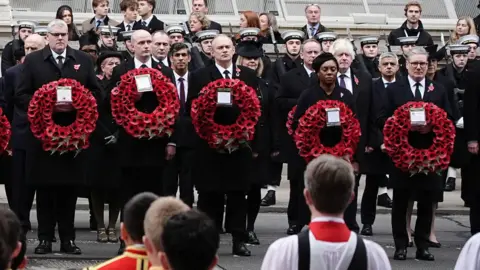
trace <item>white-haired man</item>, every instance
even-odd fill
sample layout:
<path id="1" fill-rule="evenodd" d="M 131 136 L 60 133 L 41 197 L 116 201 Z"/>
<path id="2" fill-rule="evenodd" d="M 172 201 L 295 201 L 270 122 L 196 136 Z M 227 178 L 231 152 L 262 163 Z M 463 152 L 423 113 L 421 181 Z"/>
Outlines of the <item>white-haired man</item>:
<path id="1" fill-rule="evenodd" d="M 77 194 L 73 191 L 85 182 L 86 158 L 86 152 L 81 152 L 77 155 L 73 152 L 62 154 L 52 154 L 43 150 L 40 141 L 30 134 L 28 138 L 25 170 L 27 183 L 37 187 L 36 194 L 39 244 L 35 250 L 35 254 L 46 254 L 52 252 L 52 241 L 57 222 L 61 244 L 60 251 L 70 254 L 80 254 L 81 250 L 74 244 L 75 236 L 74 223 Z M 48 45 L 42 50 L 31 53 L 25 58 L 24 65 L 15 94 L 15 104 L 23 114 L 27 113 L 29 103 L 35 91 L 44 85 L 62 78 L 74 78 L 92 92 L 95 96 L 100 97 L 99 86 L 94 71 L 94 66 L 90 56 L 82 52 L 68 47 L 68 27 L 63 20 L 56 19 L 48 24 Z M 56 122 L 61 125 L 68 125 L 78 116 L 71 103 L 66 103 L 57 103 L 54 107 Z M 24 125 L 29 125 L 27 120 Z"/>
<path id="2" fill-rule="evenodd" d="M 372 78 L 368 73 L 352 66 L 352 63 L 355 58 L 355 53 L 352 43 L 347 39 L 337 39 L 330 48 L 330 52 L 335 56 L 339 64 L 339 71 L 337 75 L 337 82 L 340 87 L 345 88 L 353 94 L 357 108 L 357 114 L 360 122 L 362 134 L 355 155 L 356 177 L 355 196 L 358 192 L 358 184 L 360 179 L 361 173 L 371 173 L 367 170 L 372 166 L 368 166 L 367 147 L 370 143 L 368 140 L 368 135 L 371 127 L 369 119 L 371 102 Z M 352 231 L 359 232 L 359 227 L 356 221 L 357 201 L 357 195 L 355 197 L 345 211 L 345 221 L 347 225 Z"/>
<path id="3" fill-rule="evenodd" d="M 411 175 L 396 168 L 392 168 L 390 175 L 390 184 L 393 189 L 392 226 L 392 230 L 396 249 L 394 255 L 394 260 L 406 260 L 407 254 L 408 239 L 406 219 L 407 208 L 410 200 L 417 200 L 417 216 L 414 240 L 417 248 L 416 259 L 433 261 L 434 257 L 428 250 L 433 207 L 432 206 L 436 196 L 443 189 L 443 178 L 435 173 L 430 173 L 426 175 L 422 173 Z M 443 86 L 426 78 L 428 66 L 428 53 L 423 47 L 414 47 L 407 55 L 407 63 L 408 76 L 398 80 L 386 89 L 386 98 L 380 109 L 376 122 L 378 128 L 383 129 L 387 119 L 392 116 L 397 108 L 411 101 L 430 102 L 447 112 L 448 116 L 453 119 L 447 92 Z M 433 135 L 431 126 L 420 124 L 412 125 L 409 142 L 417 148 L 429 148 Z"/>

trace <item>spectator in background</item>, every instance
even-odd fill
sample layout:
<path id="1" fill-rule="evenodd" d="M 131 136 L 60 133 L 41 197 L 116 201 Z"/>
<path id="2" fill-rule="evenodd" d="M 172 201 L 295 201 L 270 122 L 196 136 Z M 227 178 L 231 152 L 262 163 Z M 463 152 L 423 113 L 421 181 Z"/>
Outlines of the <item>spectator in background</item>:
<path id="1" fill-rule="evenodd" d="M 463 16 L 458 19 L 456 26 L 452 35 L 450 38 L 450 43 L 453 44 L 457 43 L 460 38 L 467 35 L 476 35 L 477 33 L 477 29 L 474 22 L 472 18 L 468 16 Z"/>
<path id="2" fill-rule="evenodd" d="M 479 35 L 480 37 L 480 15 L 478 15 L 478 16 L 474 18 L 474 23 L 476 27 L 477 31 L 477 35 Z M 480 0 L 479 1 L 479 2 L 477 6 L 480 10 Z"/>
<path id="3" fill-rule="evenodd" d="M 205 14 L 208 14 L 208 0 L 192 0 L 192 12 L 201 12 Z M 204 30 L 218 30 L 220 34 L 221 32 L 222 34 L 222 28 L 220 24 L 214 21 L 210 20 L 210 24 L 208 28 Z"/>
<path id="4" fill-rule="evenodd" d="M 270 27 L 272 27 L 275 39 L 277 43 L 283 43 L 279 30 L 276 18 L 272 13 L 261 13 L 259 16 L 260 27 L 261 33 L 265 38 L 259 41 L 264 44 L 269 43 L 273 43 L 271 36 Z"/>
<path id="5" fill-rule="evenodd" d="M 328 29 L 320 23 L 321 9 L 319 5 L 317 4 L 307 4 L 305 8 L 305 15 L 307 19 L 307 24 L 301 29 L 305 34 L 306 39 L 314 38 L 318 33 L 325 32 L 330 32 L 330 30 Z"/>
<path id="6" fill-rule="evenodd" d="M 68 27 L 68 36 L 70 41 L 78 41 L 80 37 L 80 33 L 77 28 L 74 22 L 73 13 L 72 9 L 70 6 L 66 5 L 61 5 L 57 10 L 56 15 L 56 19 L 60 19 L 66 22 L 66 23 Z"/>
<path id="7" fill-rule="evenodd" d="M 241 37 L 240 38 L 240 33 L 242 29 L 249 28 L 255 28 L 260 29 L 260 21 L 258 16 L 256 12 L 250 11 L 242 11 L 240 15 L 240 26 L 239 24 L 240 31 L 235 36 L 235 41 L 239 42 Z M 258 35 L 260 38 L 260 33 Z"/>
<path id="8" fill-rule="evenodd" d="M 407 19 L 401 26 L 401 27 L 391 31 L 388 38 L 389 45 L 396 46 L 401 45 L 398 38 L 403 37 L 415 36 L 419 38 L 418 39 L 416 45 L 419 46 L 426 46 L 434 44 L 433 40 L 431 36 L 424 28 L 422 23 L 420 19 L 422 12 L 422 8 L 420 3 L 415 0 L 410 0 L 406 5 L 404 9 Z"/>
<path id="9" fill-rule="evenodd" d="M 109 1 L 107 0 L 92 0 L 92 8 L 95 15 L 92 19 L 88 19 L 83 22 L 82 25 L 82 30 L 84 34 L 90 30 L 95 28 L 95 32 L 100 25 L 106 25 L 115 26 L 119 24 L 120 23 L 114 20 L 113 20 L 108 17 L 109 7 Z"/>
<path id="10" fill-rule="evenodd" d="M 193 41 L 195 42 L 196 40 L 196 33 L 197 33 L 201 31 L 210 29 L 211 24 L 212 22 L 207 18 L 206 14 L 202 12 L 195 11 L 191 13 L 189 17 L 188 24 L 190 31 L 190 37 L 191 35 Z"/>
<path id="11" fill-rule="evenodd" d="M 164 30 L 164 22 L 158 19 L 153 13 L 156 7 L 156 0 L 138 0 L 138 13 L 142 18 L 134 26 L 133 30 L 143 29 L 148 31 L 151 34 L 155 32 L 160 30 Z"/>
<path id="12" fill-rule="evenodd" d="M 137 1 L 135 0 L 123 0 L 120 4 L 120 9 L 123 16 L 124 17 L 123 22 L 115 26 L 120 28 L 119 32 L 130 31 L 134 28 L 135 24 L 138 24 L 137 20 L 138 12 L 138 10 L 137 12 L 139 6 Z M 123 36 L 124 35 L 118 35 L 118 41 L 124 41 Z"/>

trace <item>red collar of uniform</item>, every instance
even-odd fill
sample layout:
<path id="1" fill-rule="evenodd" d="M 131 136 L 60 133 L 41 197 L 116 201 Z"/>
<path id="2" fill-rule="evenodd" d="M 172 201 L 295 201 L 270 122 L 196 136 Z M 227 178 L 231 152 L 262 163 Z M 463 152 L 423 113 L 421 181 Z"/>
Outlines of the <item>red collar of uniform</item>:
<path id="1" fill-rule="evenodd" d="M 128 253 L 138 255 L 147 256 L 147 252 L 145 247 L 140 245 L 134 245 L 126 247 L 125 253 Z"/>
<path id="2" fill-rule="evenodd" d="M 345 224 L 346 223 L 341 223 L 333 221 L 314 221 L 309 224 L 309 228 L 316 240 L 321 241 L 338 243 L 339 242 L 348 242 L 351 232 Z"/>

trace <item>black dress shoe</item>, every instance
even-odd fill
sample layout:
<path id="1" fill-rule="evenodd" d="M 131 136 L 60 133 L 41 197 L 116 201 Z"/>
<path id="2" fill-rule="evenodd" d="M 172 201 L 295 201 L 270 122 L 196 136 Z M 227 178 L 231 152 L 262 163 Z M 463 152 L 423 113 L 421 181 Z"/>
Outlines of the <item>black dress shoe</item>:
<path id="1" fill-rule="evenodd" d="M 408 246 L 409 247 L 413 247 L 414 244 L 413 241 L 409 241 Z"/>
<path id="2" fill-rule="evenodd" d="M 67 241 L 63 242 L 63 240 L 61 244 L 60 252 L 68 254 L 76 255 L 80 255 L 82 252 L 80 248 L 78 248 L 73 240 L 69 240 L 71 241 Z"/>
<path id="3" fill-rule="evenodd" d="M 234 256 L 247 257 L 251 256 L 251 253 L 247 248 L 244 242 L 235 242 L 233 243 L 232 252 Z"/>
<path id="4" fill-rule="evenodd" d="M 52 243 L 49 241 L 44 240 L 40 240 L 40 241 L 39 245 L 35 248 L 34 253 L 37 254 L 47 254 L 52 253 Z"/>
<path id="5" fill-rule="evenodd" d="M 260 243 L 256 235 L 253 231 L 249 231 L 248 233 L 248 237 L 247 244 L 254 245 L 260 245 Z"/>
<path id="6" fill-rule="evenodd" d="M 120 240 L 120 246 L 118 252 L 117 250 L 117 255 L 122 255 L 124 253 L 126 246 L 124 241 L 122 240 Z"/>
<path id="7" fill-rule="evenodd" d="M 368 236 L 372 236 L 373 234 L 372 225 L 366 224 L 364 224 L 362 229 L 360 233 L 361 235 Z"/>
<path id="8" fill-rule="evenodd" d="M 98 230 L 97 223 L 94 217 L 92 216 L 90 216 L 90 218 L 89 222 L 90 226 L 89 226 L 91 231 L 96 231 Z"/>
<path id="9" fill-rule="evenodd" d="M 441 248 L 442 245 L 440 245 L 442 244 L 438 242 L 434 242 L 429 240 L 428 242 L 429 246 L 429 247 L 436 248 Z"/>
<path id="10" fill-rule="evenodd" d="M 289 235 L 293 235 L 298 234 L 301 230 L 300 226 L 296 225 L 290 225 L 289 228 L 288 228 L 286 233 Z"/>
<path id="11" fill-rule="evenodd" d="M 387 193 L 381 194 L 383 195 L 378 196 L 377 201 L 377 205 L 380 206 L 388 208 L 392 208 L 393 202 Z"/>
<path id="12" fill-rule="evenodd" d="M 275 205 L 276 203 L 276 192 L 273 190 L 269 190 L 271 191 L 268 191 L 264 198 L 261 201 L 261 206 L 268 206 Z"/>
<path id="13" fill-rule="evenodd" d="M 434 255 L 433 255 L 426 249 L 417 249 L 416 253 L 416 257 L 415 258 L 419 260 L 430 261 L 434 261 Z"/>
<path id="14" fill-rule="evenodd" d="M 449 177 L 446 182 L 444 189 L 444 191 L 450 192 L 455 190 L 456 186 L 456 179 L 452 177 Z"/>
<path id="15" fill-rule="evenodd" d="M 393 259 L 396 260 L 406 260 L 407 254 L 407 250 L 405 249 L 396 249 L 394 255 Z"/>
<path id="16" fill-rule="evenodd" d="M 52 243 L 56 243 L 57 241 L 56 237 L 54 236 L 53 235 L 52 242 Z"/>

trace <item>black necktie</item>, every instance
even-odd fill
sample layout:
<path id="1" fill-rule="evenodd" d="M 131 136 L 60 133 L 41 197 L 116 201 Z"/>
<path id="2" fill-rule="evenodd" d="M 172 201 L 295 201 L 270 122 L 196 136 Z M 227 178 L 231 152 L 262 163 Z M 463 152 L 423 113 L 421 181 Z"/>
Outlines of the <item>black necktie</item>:
<path id="1" fill-rule="evenodd" d="M 147 25 L 146 21 L 142 21 L 142 23 L 141 23 L 143 27 L 146 27 Z"/>
<path id="2" fill-rule="evenodd" d="M 180 111 L 183 112 L 185 111 L 185 84 L 182 82 L 186 80 L 183 78 L 179 78 L 178 80 L 180 83 Z"/>
<path id="3" fill-rule="evenodd" d="M 393 83 L 389 82 L 386 82 L 388 83 L 385 83 L 384 87 L 386 88 Z"/>
<path id="4" fill-rule="evenodd" d="M 147 68 L 149 67 L 145 64 L 143 64 L 139 67 L 142 68 Z"/>
<path id="5" fill-rule="evenodd" d="M 97 28 L 101 25 L 102 21 L 101 20 L 97 20 L 97 23 L 96 28 Z"/>
<path id="6" fill-rule="evenodd" d="M 417 82 L 415 85 L 416 86 L 415 93 L 415 101 L 421 101 L 423 100 L 422 97 L 420 90 L 420 88 L 421 84 Z"/>
<path id="7" fill-rule="evenodd" d="M 57 56 L 57 61 L 58 59 L 57 63 L 59 68 L 62 69 L 63 65 L 63 56 Z"/>
<path id="8" fill-rule="evenodd" d="M 127 27 L 127 31 L 131 31 L 131 27 L 128 23 Z"/>
<path id="9" fill-rule="evenodd" d="M 225 79 L 231 79 L 229 75 L 230 72 L 227 70 L 226 70 L 222 73 L 224 73 Z"/>

